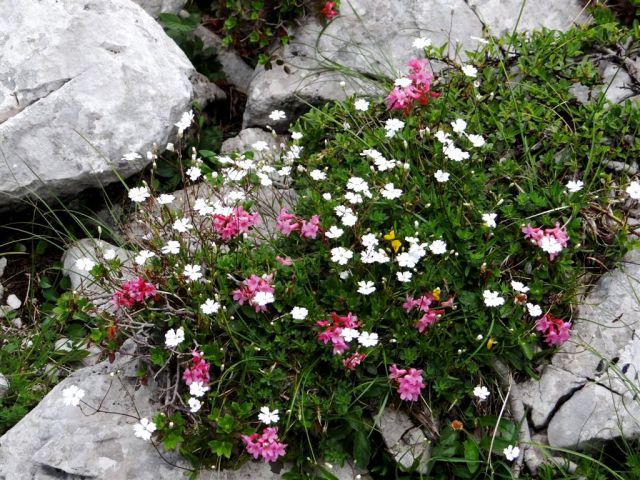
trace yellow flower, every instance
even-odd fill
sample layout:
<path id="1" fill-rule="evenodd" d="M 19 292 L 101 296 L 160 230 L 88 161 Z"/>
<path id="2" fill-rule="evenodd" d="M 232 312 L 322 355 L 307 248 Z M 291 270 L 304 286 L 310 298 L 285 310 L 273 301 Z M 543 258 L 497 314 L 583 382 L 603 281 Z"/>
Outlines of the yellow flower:
<path id="1" fill-rule="evenodd" d="M 391 247 L 395 253 L 397 253 L 401 246 L 401 241 L 395 238 L 395 231 L 392 229 L 389 233 L 383 236 L 384 240 L 390 241 Z"/>
<path id="2" fill-rule="evenodd" d="M 490 337 L 487 342 L 487 348 L 488 350 L 492 349 L 494 345 L 498 343 L 493 337 Z"/>
<path id="3" fill-rule="evenodd" d="M 438 287 L 431 292 L 435 300 L 440 301 L 440 299 L 441 289 Z"/>

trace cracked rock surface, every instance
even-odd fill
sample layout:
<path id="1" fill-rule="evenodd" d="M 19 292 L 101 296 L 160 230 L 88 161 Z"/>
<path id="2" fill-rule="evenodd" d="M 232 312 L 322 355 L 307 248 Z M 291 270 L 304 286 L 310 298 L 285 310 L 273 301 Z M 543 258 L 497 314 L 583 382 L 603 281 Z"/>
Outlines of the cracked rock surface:
<path id="1" fill-rule="evenodd" d="M 308 108 L 305 103 L 319 104 L 331 100 L 340 100 L 351 94 L 375 92 L 376 88 L 372 82 L 339 74 L 334 68 L 339 65 L 371 77 L 382 75 L 397 79 L 399 70 L 404 72 L 406 61 L 420 53 L 411 46 L 416 37 L 428 37 L 436 45 L 461 43 L 463 51 L 475 49 L 485 27 L 491 34 L 498 35 L 512 30 L 519 15 L 522 2 L 518 0 L 398 0 L 383 2 L 376 0 L 345 0 L 341 3 L 340 14 L 322 31 L 324 25 L 314 18 L 307 19 L 292 37 L 291 43 L 278 49 L 275 54 L 284 61 L 284 65 L 275 65 L 269 71 L 259 66 L 255 71 L 250 87 L 243 123 L 245 127 L 271 125 L 281 130 L 299 113 Z M 573 24 L 587 21 L 580 1 L 539 0 L 535 2 L 527 1 L 518 25 L 519 31 L 543 27 L 565 30 Z M 275 109 L 285 110 L 288 118 L 278 123 L 270 120 L 268 116 Z M 455 50 L 453 45 L 450 50 L 452 56 Z"/>
<path id="2" fill-rule="evenodd" d="M 556 447 L 578 449 L 623 436 L 628 439 L 640 438 L 640 404 L 636 395 L 640 385 L 640 250 L 636 249 L 626 255 L 620 267 L 604 275 L 582 302 L 575 316 L 571 339 L 560 348 L 537 382 L 533 380 L 520 385 L 517 391 L 525 405 L 530 408 L 530 422 L 534 429 L 547 429 L 549 445 Z"/>
<path id="3" fill-rule="evenodd" d="M 192 88 L 189 78 L 194 70 L 189 60 L 153 19 L 129 0 L 41 0 L 37 1 L 3 0 L 0 4 L 0 153 L 0 208 L 16 202 L 30 194 L 40 195 L 49 200 L 56 195 L 70 195 L 91 186 L 97 186 L 117 179 L 114 168 L 124 177 L 140 171 L 148 162 L 145 155 L 153 143 L 165 145 L 182 113 L 190 108 Z M 142 158 L 132 161 L 123 160 L 121 156 L 131 151 L 139 152 Z"/>

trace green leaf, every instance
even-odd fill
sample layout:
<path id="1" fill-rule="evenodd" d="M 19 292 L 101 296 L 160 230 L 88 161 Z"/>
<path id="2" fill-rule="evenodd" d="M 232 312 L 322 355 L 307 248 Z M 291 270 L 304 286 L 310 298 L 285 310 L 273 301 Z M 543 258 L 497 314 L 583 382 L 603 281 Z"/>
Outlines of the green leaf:
<path id="1" fill-rule="evenodd" d="M 168 450 L 172 450 L 176 448 L 178 444 L 182 442 L 184 439 L 179 433 L 172 431 L 166 435 L 163 441 L 164 447 Z"/>
<path id="2" fill-rule="evenodd" d="M 224 433 L 232 433 L 235 427 L 235 419 L 230 415 L 228 414 L 219 420 L 218 424 L 217 431 Z"/>
<path id="3" fill-rule="evenodd" d="M 467 467 L 471 473 L 475 473 L 480 466 L 479 457 L 479 450 L 477 445 L 475 441 L 471 439 L 464 440 L 464 455 L 467 462 Z"/>
<path id="4" fill-rule="evenodd" d="M 152 363 L 159 366 L 163 366 L 166 362 L 168 358 L 168 353 L 165 349 L 161 348 L 154 348 L 151 352 L 151 359 Z"/>
<path id="5" fill-rule="evenodd" d="M 229 459 L 231 458 L 232 449 L 233 445 L 231 442 L 227 441 L 215 440 L 211 440 L 208 444 L 212 452 L 219 456 Z"/>
<path id="6" fill-rule="evenodd" d="M 358 467 L 363 469 L 366 468 L 369 462 L 371 454 L 371 448 L 369 439 L 365 432 L 361 430 L 357 430 L 354 435 L 353 455 L 354 461 Z"/>

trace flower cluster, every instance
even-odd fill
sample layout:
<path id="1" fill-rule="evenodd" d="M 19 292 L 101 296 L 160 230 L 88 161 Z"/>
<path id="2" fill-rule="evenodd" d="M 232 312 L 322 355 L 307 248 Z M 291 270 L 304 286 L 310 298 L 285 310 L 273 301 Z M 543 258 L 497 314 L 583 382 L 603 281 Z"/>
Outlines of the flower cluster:
<path id="1" fill-rule="evenodd" d="M 331 322 L 325 320 L 316 322 L 317 326 L 325 328 L 318 336 L 318 340 L 326 345 L 331 343 L 333 348 L 331 352 L 335 355 L 340 355 L 349 349 L 349 343 L 356 338 L 360 345 L 367 347 L 372 347 L 378 344 L 378 333 L 364 332 L 357 330 L 361 325 L 357 317 L 350 312 L 345 316 L 338 316 L 336 312 L 331 312 Z M 346 361 L 345 366 L 350 369 L 361 363 L 365 356 L 353 356 Z"/>
<path id="2" fill-rule="evenodd" d="M 134 307 L 137 303 L 141 303 L 150 297 L 154 297 L 157 293 L 156 287 L 152 284 L 146 281 L 141 277 L 124 283 L 118 291 L 113 294 L 112 301 L 116 306 L 130 308 Z"/>
<path id="3" fill-rule="evenodd" d="M 571 322 L 567 322 L 555 317 L 551 313 L 547 313 L 536 321 L 536 330 L 543 335 L 546 343 L 551 346 L 560 346 L 569 339 L 570 335 Z"/>
<path id="4" fill-rule="evenodd" d="M 190 387 L 190 394 L 196 397 L 201 397 L 208 389 L 208 384 L 210 380 L 209 371 L 210 365 L 202 356 L 203 354 L 193 350 L 192 355 L 192 364 L 190 368 L 186 368 L 181 379 Z"/>
<path id="5" fill-rule="evenodd" d="M 308 221 L 296 215 L 287 212 L 286 208 L 282 208 L 276 219 L 276 225 L 278 229 L 283 235 L 288 236 L 297 231 L 302 237 L 310 239 L 315 239 L 320 231 L 320 217 L 317 215 L 313 215 Z"/>
<path id="6" fill-rule="evenodd" d="M 418 102 L 422 105 L 426 104 L 430 98 L 439 96 L 436 92 L 431 92 L 431 85 L 433 81 L 433 74 L 431 73 L 428 60 L 414 58 L 407 63 L 410 68 L 410 74 L 406 77 L 401 78 L 396 80 L 395 86 L 387 97 L 387 105 L 389 110 L 402 110 L 406 112 L 411 108 L 414 103 Z"/>
<path id="7" fill-rule="evenodd" d="M 453 297 L 446 301 L 440 303 L 440 309 L 432 309 L 431 305 L 440 299 L 440 290 L 437 289 L 416 299 L 411 296 L 407 296 L 403 306 L 406 312 L 408 313 L 415 309 L 416 309 L 424 313 L 417 323 L 416 327 L 420 333 L 424 332 L 426 328 L 435 324 L 442 314 L 444 314 L 444 307 L 453 307 Z"/>
<path id="8" fill-rule="evenodd" d="M 557 222 L 554 228 L 543 229 L 539 227 L 533 227 L 529 224 L 521 229 L 525 236 L 525 239 L 530 239 L 532 243 L 536 245 L 549 254 L 551 260 L 553 261 L 562 250 L 568 246 L 569 238 L 564 227 L 560 227 L 560 224 Z"/>
<path id="9" fill-rule="evenodd" d="M 213 230 L 219 235 L 223 242 L 227 242 L 241 234 L 248 233 L 249 228 L 256 226 L 259 222 L 260 218 L 258 214 L 250 214 L 241 207 L 237 207 L 232 209 L 226 214 L 217 213 L 213 215 Z"/>
<path id="10" fill-rule="evenodd" d="M 260 435 L 256 433 L 249 435 L 242 435 L 241 437 L 247 451 L 251 455 L 256 459 L 261 458 L 266 462 L 272 462 L 285 455 L 287 444 L 281 443 L 278 437 L 278 427 L 266 427 Z"/>
<path id="11" fill-rule="evenodd" d="M 247 303 L 254 308 L 256 312 L 265 312 L 267 309 L 267 305 L 275 301 L 274 293 L 275 289 L 271 283 L 273 278 L 273 274 L 260 276 L 252 275 L 242 283 L 242 287 L 233 291 L 233 298 L 238 304 L 243 305 Z"/>
<path id="12" fill-rule="evenodd" d="M 389 378 L 397 383 L 398 387 L 398 392 L 402 400 L 417 401 L 425 385 L 422 378 L 423 370 L 414 368 L 404 369 L 398 369 L 396 365 L 394 364 L 390 366 L 390 371 Z"/>

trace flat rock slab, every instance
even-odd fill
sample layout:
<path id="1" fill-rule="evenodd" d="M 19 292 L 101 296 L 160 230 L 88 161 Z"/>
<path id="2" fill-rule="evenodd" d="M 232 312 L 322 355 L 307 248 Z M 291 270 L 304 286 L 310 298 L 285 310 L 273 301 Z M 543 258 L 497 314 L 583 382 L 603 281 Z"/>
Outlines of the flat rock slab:
<path id="1" fill-rule="evenodd" d="M 155 17 L 162 13 L 171 13 L 176 14 L 184 7 L 187 2 L 186 0 L 132 0 L 139 5 L 150 15 Z"/>
<path id="2" fill-rule="evenodd" d="M 604 275 L 582 302 L 573 320 L 572 336 L 552 358 L 552 363 L 546 367 L 539 381 L 530 381 L 518 386 L 517 394 L 530 409 L 532 426 L 536 429 L 546 428 L 550 446 L 565 448 L 586 448 L 624 435 L 627 439 L 640 438 L 640 406 L 636 397 L 640 383 L 640 251 L 636 249 L 626 255 L 620 267 Z"/>
<path id="3" fill-rule="evenodd" d="M 475 50 L 485 27 L 491 35 L 500 35 L 513 30 L 519 17 L 518 31 L 543 27 L 565 30 L 574 23 L 587 21 L 580 0 L 568 0 L 561 2 L 550 0 L 527 1 L 520 16 L 521 0 L 395 0 L 389 3 L 376 0 L 343 0 L 340 10 L 340 15 L 327 25 L 314 18 L 307 19 L 299 29 L 295 31 L 291 43 L 278 49 L 275 55 L 284 61 L 284 65 L 275 65 L 268 70 L 258 66 L 251 83 L 243 123 L 245 127 L 271 125 L 282 130 L 301 112 L 308 109 L 308 103 L 317 104 L 332 100 L 340 100 L 354 93 L 374 93 L 378 91 L 375 84 L 356 74 L 376 77 L 383 76 L 396 78 L 406 71 L 406 61 L 422 53 L 411 46 L 416 37 L 429 37 L 435 46 L 450 43 L 449 55 L 454 58 L 456 42 L 460 43 L 463 50 Z M 269 119 L 270 112 L 277 109 L 286 111 L 288 118 L 277 123 Z M 344 75 L 338 72 L 338 68 L 349 70 L 352 74 Z"/>
<path id="4" fill-rule="evenodd" d="M 145 155 L 154 143 L 165 145 L 182 113 L 190 108 L 192 88 L 189 78 L 194 70 L 188 59 L 156 22 L 137 5 L 128 0 L 3 0 L 0 4 L 0 167 L 0 209 L 31 194 L 39 195 L 50 201 L 55 195 L 69 195 L 116 180 L 115 169 L 124 177 L 140 171 L 148 162 Z M 139 152 L 142 158 L 132 161 L 122 160 L 123 155 L 131 151 Z"/>

